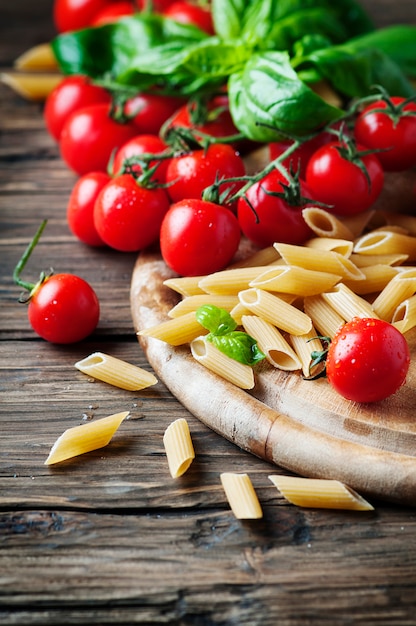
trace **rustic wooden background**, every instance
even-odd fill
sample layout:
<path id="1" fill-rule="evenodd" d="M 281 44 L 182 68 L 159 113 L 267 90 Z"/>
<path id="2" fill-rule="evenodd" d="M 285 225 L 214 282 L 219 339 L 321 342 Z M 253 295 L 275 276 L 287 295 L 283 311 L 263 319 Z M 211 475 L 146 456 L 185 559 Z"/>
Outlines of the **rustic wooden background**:
<path id="1" fill-rule="evenodd" d="M 412 626 L 416 623 L 416 517 L 415 510 L 374 501 L 375 512 L 363 513 L 303 510 L 285 503 L 266 476 L 277 469 L 249 455 L 212 433 L 184 410 L 161 383 L 142 393 L 124 392 L 90 380 L 75 369 L 73 363 L 97 349 L 148 368 L 134 335 L 129 306 L 130 276 L 136 256 L 90 249 L 75 241 L 66 227 L 65 205 L 75 179 L 60 160 L 58 149 L 44 129 L 41 104 L 26 102 L 5 86 L 0 86 L 0 368 L 0 624 L 165 624 L 290 626 L 308 624 Z M 102 304 L 101 322 L 95 334 L 87 342 L 69 347 L 53 346 L 37 338 L 29 327 L 25 306 L 17 303 L 19 289 L 12 282 L 13 267 L 44 217 L 50 221 L 24 276 L 34 280 L 41 269 L 74 272 L 86 278 L 95 287 Z M 0 2 L 0 70 L 9 69 L 18 55 L 34 45 L 52 38 L 51 0 Z M 51 445 L 64 430 L 93 417 L 97 418 L 128 409 L 132 417 L 123 424 L 109 447 L 55 467 L 43 466 Z M 231 514 L 219 481 L 221 471 L 248 471 L 264 508 L 264 520 L 240 523 Z M 162 440 L 166 426 L 179 416 L 188 418 L 198 456 L 187 474 L 175 482 L 168 473 Z M 394 22 L 416 22 L 416 1 L 362 0 L 380 26 Z"/>

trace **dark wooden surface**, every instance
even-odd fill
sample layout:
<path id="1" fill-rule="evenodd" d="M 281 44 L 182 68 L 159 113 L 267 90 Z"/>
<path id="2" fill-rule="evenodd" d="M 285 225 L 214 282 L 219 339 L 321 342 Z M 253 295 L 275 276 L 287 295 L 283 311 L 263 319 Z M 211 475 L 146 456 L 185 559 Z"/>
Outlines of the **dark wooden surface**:
<path id="1" fill-rule="evenodd" d="M 416 510 L 378 502 L 370 514 L 299 509 L 284 502 L 266 476 L 280 470 L 245 453 L 207 429 L 174 399 L 161 382 L 142 393 L 125 392 L 91 380 L 73 368 L 75 362 L 96 349 L 149 368 L 134 335 L 129 303 L 130 276 L 136 256 L 89 249 L 72 238 L 65 221 L 66 202 L 75 179 L 59 159 L 58 149 L 44 129 L 41 105 L 26 102 L 2 85 L 0 89 L 0 369 L 0 624 L 114 624 L 279 625 L 288 626 L 310 624 L 409 626 L 416 625 Z M 43 218 L 49 223 L 24 277 L 35 280 L 40 269 L 74 272 L 89 280 L 101 298 L 102 310 L 100 325 L 89 341 L 70 347 L 53 346 L 36 337 L 28 325 L 25 306 L 16 303 L 20 290 L 12 282 L 12 269 Z M 48 40 L 54 33 L 50 15 L 51 0 L 0 2 L 0 68 L 10 68 L 15 58 L 31 46 Z M 66 428 L 123 410 L 132 412 L 108 447 L 52 468 L 43 465 L 52 443 Z M 249 472 L 264 509 L 264 520 L 247 523 L 233 519 L 218 478 L 221 471 Z M 198 458 L 180 480 L 170 479 L 161 437 L 168 424 L 179 416 L 188 418 Z M 388 1 L 364 1 L 379 25 L 395 22 L 416 22 L 414 0 Z"/>

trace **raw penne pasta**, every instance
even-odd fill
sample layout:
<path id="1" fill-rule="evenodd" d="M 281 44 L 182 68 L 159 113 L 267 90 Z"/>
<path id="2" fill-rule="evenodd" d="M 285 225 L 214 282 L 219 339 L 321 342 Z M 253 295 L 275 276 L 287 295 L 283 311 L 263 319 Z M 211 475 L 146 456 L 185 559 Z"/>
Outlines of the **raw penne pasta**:
<path id="1" fill-rule="evenodd" d="M 365 276 L 364 280 L 354 281 L 343 280 L 344 284 L 347 286 L 357 294 L 360 295 L 370 294 L 382 291 L 392 278 L 397 275 L 399 269 L 388 265 L 379 264 L 366 267 L 362 267 L 361 270 Z"/>
<path id="2" fill-rule="evenodd" d="M 137 336 L 143 336 L 155 338 L 164 341 L 170 345 L 177 346 L 185 344 L 190 342 L 197 337 L 208 332 L 202 327 L 196 319 L 195 312 L 190 312 L 175 318 L 170 319 L 155 326 L 137 332 Z"/>
<path id="3" fill-rule="evenodd" d="M 314 327 L 307 334 L 298 336 L 294 335 L 290 335 L 290 342 L 300 362 L 303 375 L 307 377 L 310 373 L 311 353 L 315 351 L 319 352 L 323 350 L 323 346 L 321 341 L 317 335 L 317 333 Z"/>
<path id="4" fill-rule="evenodd" d="M 287 264 L 302 267 L 311 270 L 331 273 L 352 280 L 359 280 L 364 277 L 361 271 L 351 261 L 343 255 L 333 251 L 289 244 L 276 243 L 274 246 Z"/>
<path id="5" fill-rule="evenodd" d="M 331 288 L 341 280 L 341 276 L 322 271 L 310 270 L 303 267 L 299 267 L 292 265 L 278 267 L 274 266 L 262 273 L 249 283 L 249 287 L 258 287 L 267 291 L 279 292 L 302 296 L 316 295 Z"/>
<path id="6" fill-rule="evenodd" d="M 26 51 L 17 58 L 14 63 L 15 68 L 22 71 L 43 71 L 47 70 L 52 71 L 58 71 L 58 65 L 51 46 L 49 43 L 42 43 L 34 46 Z"/>
<path id="7" fill-rule="evenodd" d="M 351 216 L 343 217 L 343 223 L 353 234 L 353 238 L 355 239 L 361 235 L 368 226 L 376 213 L 376 210 L 369 210 L 364 212 L 356 214 Z"/>
<path id="8" fill-rule="evenodd" d="M 303 478 L 292 476 L 269 475 L 269 478 L 281 493 L 290 503 L 300 507 L 353 510 L 360 511 L 369 511 L 374 510 L 374 507 L 356 492 L 341 482 L 336 480 Z"/>
<path id="9" fill-rule="evenodd" d="M 250 315 L 251 313 L 252 312 L 239 301 L 236 305 L 230 312 L 231 317 L 235 320 L 238 325 L 241 325 L 241 321 L 243 316 L 246 315 Z"/>
<path id="10" fill-rule="evenodd" d="M 377 315 L 384 320 L 390 322 L 397 307 L 405 300 L 412 296 L 416 293 L 416 268 L 411 268 L 397 273 L 379 294 L 373 302 L 372 306 Z"/>
<path id="11" fill-rule="evenodd" d="M 157 383 L 157 379 L 152 373 L 147 371 L 132 364 L 101 352 L 96 352 L 91 354 L 87 357 L 75 363 L 75 367 L 80 371 L 94 378 L 102 381 L 119 388 L 131 391 L 141 390 Z"/>
<path id="12" fill-rule="evenodd" d="M 56 441 L 52 447 L 48 457 L 45 462 L 45 465 L 51 465 L 86 453 L 106 446 L 110 441 L 124 419 L 129 415 L 128 411 L 122 412 L 77 426 L 67 429 Z"/>
<path id="13" fill-rule="evenodd" d="M 276 327 L 265 320 L 253 315 L 244 315 L 242 318 L 242 323 L 244 330 L 256 340 L 259 348 L 265 355 L 267 360 L 275 367 L 285 371 L 291 371 L 300 370 L 302 366 L 301 362 L 296 353 Z"/>
<path id="14" fill-rule="evenodd" d="M 241 260 L 229 266 L 228 269 L 231 269 L 249 267 L 264 266 L 272 264 L 278 262 L 280 257 L 277 252 L 273 246 L 269 246 L 260 250 L 244 259 Z"/>
<path id="15" fill-rule="evenodd" d="M 383 211 L 379 211 L 377 215 L 381 215 L 384 219 L 386 225 L 396 225 L 406 230 L 407 234 L 415 236 L 416 234 L 416 216 L 409 214 L 402 214 L 393 212 Z"/>
<path id="16" fill-rule="evenodd" d="M 416 295 L 415 295 L 405 300 L 398 306 L 394 312 L 392 317 L 391 322 L 398 330 L 404 334 L 416 326 Z"/>
<path id="17" fill-rule="evenodd" d="M 223 295 L 219 295 L 200 294 L 186 297 L 168 312 L 168 316 L 172 318 L 180 317 L 181 315 L 195 311 L 201 306 L 210 304 L 226 310 L 231 311 L 239 302 L 237 294 L 233 296 Z"/>
<path id="18" fill-rule="evenodd" d="M 162 283 L 171 289 L 184 296 L 190 296 L 202 294 L 206 293 L 199 286 L 199 281 L 205 276 L 197 276 L 193 277 L 178 277 L 167 279 Z"/>
<path id="19" fill-rule="evenodd" d="M 314 233 L 320 237 L 339 239 L 354 240 L 354 233 L 338 218 L 323 209 L 316 207 L 312 207 L 310 208 L 303 209 L 302 214 L 308 226 Z"/>
<path id="20" fill-rule="evenodd" d="M 408 255 L 402 254 L 391 254 L 369 255 L 364 255 L 353 253 L 349 259 L 359 268 L 368 267 L 374 265 L 380 265 L 401 266 L 408 259 Z"/>
<path id="21" fill-rule="evenodd" d="M 322 293 L 322 296 L 346 322 L 350 321 L 355 317 L 359 317 L 364 318 L 366 317 L 375 318 L 379 317 L 372 307 L 370 303 L 360 296 L 359 296 L 343 283 L 340 283 L 335 286 L 331 292 Z"/>
<path id="22" fill-rule="evenodd" d="M 311 318 L 313 325 L 319 332 L 323 336 L 332 338 L 340 326 L 344 324 L 346 321 L 323 297 L 321 293 L 320 295 L 308 297 L 304 299 L 304 312 Z"/>
<path id="23" fill-rule="evenodd" d="M 195 452 L 188 424 L 185 418 L 180 418 L 171 423 L 165 431 L 163 441 L 168 462 L 169 470 L 172 478 L 177 478 L 181 476 L 187 471 L 195 457 Z"/>
<path id="24" fill-rule="evenodd" d="M 355 242 L 354 249 L 354 253 L 365 254 L 406 254 L 408 257 L 408 261 L 412 261 L 416 260 L 416 237 L 411 236 L 385 230 L 377 230 L 366 234 L 361 237 Z"/>
<path id="25" fill-rule="evenodd" d="M 324 237 L 315 237 L 305 242 L 305 247 L 317 248 L 322 250 L 326 250 L 336 252 L 347 258 L 351 256 L 353 248 L 353 241 L 345 239 Z"/>
<path id="26" fill-rule="evenodd" d="M 42 74 L 38 73 L 15 73 L 5 72 L 0 75 L 1 81 L 12 89 L 19 95 L 28 100 L 35 101 L 44 101 L 51 92 L 59 83 L 62 79 L 62 75 L 49 73 Z"/>
<path id="27" fill-rule="evenodd" d="M 311 319 L 305 313 L 294 306 L 286 302 L 278 296 L 261 289 L 255 288 L 250 288 L 239 293 L 240 302 L 252 313 L 264 319 L 278 328 L 291 334 L 305 334 L 311 329 L 312 325 Z"/>
<path id="28" fill-rule="evenodd" d="M 202 337 L 193 340 L 190 345 L 192 356 L 203 366 L 239 387 L 243 389 L 252 389 L 255 383 L 253 370 L 250 366 L 239 362 L 224 354 L 211 343 Z"/>
<path id="29" fill-rule="evenodd" d="M 238 519 L 261 519 L 263 515 L 261 506 L 249 476 L 245 473 L 241 474 L 227 472 L 220 474 L 220 479 L 226 496 L 231 509 L 234 515 Z"/>
<path id="30" fill-rule="evenodd" d="M 257 267 L 238 268 L 216 272 L 205 277 L 199 282 L 200 288 L 205 292 L 211 294 L 222 294 L 233 295 L 238 294 L 241 290 L 246 289 L 251 281 L 264 271 L 270 266 L 255 266 Z"/>

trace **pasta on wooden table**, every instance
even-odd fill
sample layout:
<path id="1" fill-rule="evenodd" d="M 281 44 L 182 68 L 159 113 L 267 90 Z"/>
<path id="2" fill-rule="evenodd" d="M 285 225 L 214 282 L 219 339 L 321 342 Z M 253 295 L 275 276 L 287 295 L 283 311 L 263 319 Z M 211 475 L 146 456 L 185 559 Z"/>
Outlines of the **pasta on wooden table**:
<path id="1" fill-rule="evenodd" d="M 75 367 L 82 372 L 92 377 L 125 390 L 136 391 L 144 389 L 157 383 L 157 378 L 150 372 L 112 356 L 100 352 L 96 352 L 91 354 L 87 357 L 75 363 Z"/>
<path id="2" fill-rule="evenodd" d="M 173 318 L 149 328 L 139 331 L 136 335 L 152 337 L 166 342 L 173 346 L 177 346 L 189 343 L 205 332 L 207 332 L 196 319 L 195 310 L 175 318 Z"/>
<path id="3" fill-rule="evenodd" d="M 229 473 L 228 472 L 220 474 L 220 479 L 232 511 L 234 515 L 237 519 L 259 519 L 263 517 L 262 509 L 256 493 L 249 476 L 245 474 Z"/>
<path id="4" fill-rule="evenodd" d="M 184 418 L 180 418 L 169 425 L 164 434 L 163 441 L 168 462 L 169 470 L 173 478 L 177 478 L 183 475 L 189 468 L 195 457 L 195 453 L 188 423 Z"/>

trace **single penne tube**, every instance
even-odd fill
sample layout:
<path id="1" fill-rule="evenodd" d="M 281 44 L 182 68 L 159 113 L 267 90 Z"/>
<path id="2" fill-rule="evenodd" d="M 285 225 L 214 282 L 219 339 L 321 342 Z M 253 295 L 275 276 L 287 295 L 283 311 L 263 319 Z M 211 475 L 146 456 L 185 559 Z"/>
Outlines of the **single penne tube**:
<path id="1" fill-rule="evenodd" d="M 362 511 L 369 511 L 374 510 L 374 507 L 355 491 L 339 481 L 335 480 L 323 479 L 305 478 L 290 476 L 270 475 L 269 478 L 288 502 L 297 506 L 311 508 L 340 509 Z"/>
<path id="2" fill-rule="evenodd" d="M 289 339 L 300 362 L 303 375 L 307 377 L 310 373 L 311 353 L 315 351 L 319 352 L 323 350 L 323 346 L 321 341 L 315 328 L 312 328 L 309 332 L 304 335 L 290 335 Z"/>
<path id="3" fill-rule="evenodd" d="M 223 353 L 204 337 L 200 337 L 193 340 L 190 345 L 191 349 L 191 353 L 195 360 L 209 370 L 242 389 L 252 389 L 255 383 L 253 369 L 249 366 L 235 360 Z"/>
<path id="4" fill-rule="evenodd" d="M 357 240 L 354 245 L 354 252 L 361 254 L 406 254 L 408 257 L 408 261 L 412 261 L 416 260 L 416 237 L 411 236 L 395 232 L 384 230 L 376 230 L 364 235 Z"/>
<path id="5" fill-rule="evenodd" d="M 238 325 L 241 325 L 242 316 L 251 314 L 251 312 L 239 301 L 236 305 L 230 312 L 231 317 L 233 318 Z"/>
<path id="6" fill-rule="evenodd" d="M 335 310 L 345 321 L 350 321 L 355 317 L 368 318 L 377 318 L 378 315 L 370 303 L 360 296 L 359 296 L 343 283 L 340 283 L 334 287 L 332 291 L 323 293 L 322 296 Z"/>
<path id="7" fill-rule="evenodd" d="M 167 279 L 162 283 L 166 286 L 175 291 L 183 296 L 190 296 L 197 295 L 206 293 L 199 287 L 199 281 L 205 276 L 185 277 L 176 277 Z"/>
<path id="8" fill-rule="evenodd" d="M 183 418 L 179 418 L 170 424 L 164 432 L 163 441 L 167 458 L 169 470 L 172 478 L 177 478 L 181 476 L 187 471 L 195 457 L 195 453 L 188 422 Z"/>
<path id="9" fill-rule="evenodd" d="M 110 441 L 122 422 L 130 413 L 126 411 L 70 428 L 65 431 L 55 442 L 45 462 L 45 465 L 50 465 L 105 447 Z"/>
<path id="10" fill-rule="evenodd" d="M 138 336 L 150 337 L 158 339 L 167 343 L 173 346 L 177 346 L 189 343 L 198 336 L 207 333 L 207 332 L 196 319 L 195 312 L 190 312 L 175 318 L 173 318 L 149 328 L 137 332 Z"/>
<path id="11" fill-rule="evenodd" d="M 278 328 L 291 334 L 305 334 L 311 329 L 312 325 L 310 317 L 294 306 L 286 302 L 279 296 L 257 288 L 250 288 L 239 293 L 240 302 L 252 313 L 264 319 Z"/>
<path id="12" fill-rule="evenodd" d="M 35 101 L 44 101 L 51 92 L 59 83 L 62 79 L 62 75 L 58 74 L 46 73 L 42 74 L 38 73 L 20 73 L 4 72 L 0 74 L 0 80 L 19 95 L 28 100 Z"/>
<path id="13" fill-rule="evenodd" d="M 42 43 L 32 47 L 19 56 L 14 62 L 14 66 L 17 70 L 24 71 L 44 71 L 48 70 L 51 71 L 55 70 L 58 71 L 58 65 L 51 46 L 49 43 Z"/>
<path id="14" fill-rule="evenodd" d="M 274 245 L 282 257 L 289 266 L 293 265 L 316 271 L 328 272 L 352 280 L 359 280 L 363 278 L 363 274 L 351 261 L 351 260 L 340 254 L 331 250 L 327 250 L 289 244 L 276 243 Z"/>
<path id="15" fill-rule="evenodd" d="M 276 368 L 286 371 L 293 371 L 300 370 L 302 366 L 301 362 L 294 350 L 276 327 L 265 320 L 253 315 L 244 315 L 242 318 L 242 323 L 244 330 L 256 340 L 259 348 L 265 355 L 267 360 Z"/>
<path id="16" fill-rule="evenodd" d="M 210 304 L 226 310 L 230 312 L 239 301 L 237 295 L 232 296 L 225 295 L 205 294 L 200 295 L 187 296 L 168 312 L 168 316 L 172 318 L 180 317 L 181 315 L 195 311 L 201 306 Z"/>
<path id="17" fill-rule="evenodd" d="M 397 273 L 378 295 L 373 302 L 372 306 L 377 315 L 383 320 L 391 322 L 394 312 L 401 303 L 416 293 L 416 267 Z"/>
<path id="18" fill-rule="evenodd" d="M 344 284 L 359 295 L 374 294 L 382 291 L 392 278 L 397 275 L 399 269 L 388 265 L 380 264 L 361 268 L 364 275 L 364 280 L 354 281 L 343 280 Z"/>
<path id="19" fill-rule="evenodd" d="M 341 325 L 345 324 L 346 320 L 323 298 L 322 294 L 314 296 L 308 297 L 304 299 L 304 311 L 311 319 L 314 327 L 317 329 L 321 336 L 332 338 Z"/>
<path id="20" fill-rule="evenodd" d="M 374 265 L 381 265 L 400 266 L 408 260 L 408 255 L 404 254 L 391 254 L 369 255 L 364 255 L 352 253 L 350 259 L 359 269 L 366 267 Z"/>
<path id="21" fill-rule="evenodd" d="M 254 266 L 256 267 L 238 268 L 216 272 L 205 277 L 199 282 L 200 288 L 205 292 L 211 294 L 222 294 L 233 295 L 238 294 L 241 290 L 246 289 L 251 281 L 264 271 L 270 266 Z"/>
<path id="22" fill-rule="evenodd" d="M 326 250 L 336 252 L 347 258 L 351 256 L 353 248 L 353 241 L 345 239 L 324 237 L 315 237 L 305 242 L 306 247 L 316 248 L 322 250 Z"/>
<path id="23" fill-rule="evenodd" d="M 309 228 L 319 237 L 339 239 L 354 240 L 354 233 L 338 218 L 321 208 L 315 207 L 311 207 L 302 210 L 302 214 Z"/>
<path id="24" fill-rule="evenodd" d="M 124 390 L 135 391 L 141 390 L 157 383 L 157 378 L 150 372 L 125 361 L 101 352 L 96 352 L 75 363 L 75 367 L 80 371 L 92 377 Z"/>
<path id="25" fill-rule="evenodd" d="M 220 474 L 220 479 L 226 496 L 231 509 L 234 515 L 238 519 L 259 519 L 263 517 L 262 509 L 256 493 L 249 476 L 244 473 L 240 474 L 228 472 Z"/>
<path id="26" fill-rule="evenodd" d="M 314 295 L 330 289 L 341 280 L 341 276 L 322 271 L 312 270 L 292 265 L 278 267 L 274 266 L 262 273 L 249 283 L 249 287 L 258 287 L 267 291 L 279 292 L 302 296 Z"/>
<path id="27" fill-rule="evenodd" d="M 400 303 L 394 312 L 392 317 L 391 322 L 398 330 L 404 334 L 416 326 L 416 294 Z"/>
<path id="28" fill-rule="evenodd" d="M 248 267 L 266 266 L 274 263 L 279 262 L 280 258 L 277 252 L 273 246 L 268 246 L 257 251 L 253 254 L 238 261 L 229 266 L 227 269 L 232 269 Z"/>

